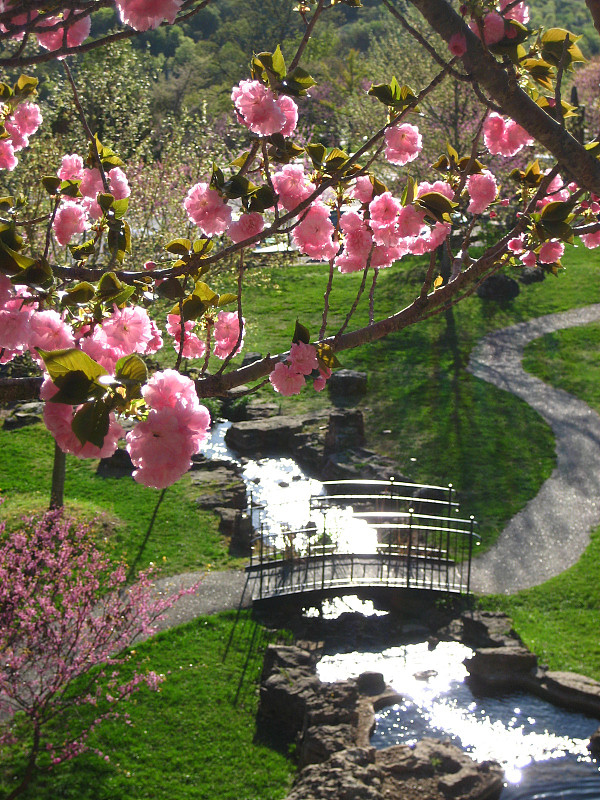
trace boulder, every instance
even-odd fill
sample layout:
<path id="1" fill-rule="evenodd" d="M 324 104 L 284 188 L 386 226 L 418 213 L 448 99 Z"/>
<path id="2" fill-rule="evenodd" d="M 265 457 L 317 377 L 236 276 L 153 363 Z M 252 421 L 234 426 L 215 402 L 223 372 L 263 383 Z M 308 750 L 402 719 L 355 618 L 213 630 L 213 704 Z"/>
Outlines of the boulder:
<path id="1" fill-rule="evenodd" d="M 383 800 L 381 789 L 381 775 L 375 764 L 375 750 L 369 746 L 362 748 L 352 748 L 334 753 L 325 766 L 321 764 L 307 766 L 298 773 L 293 788 L 285 800 Z"/>
<path id="2" fill-rule="evenodd" d="M 537 656 L 526 648 L 518 645 L 483 648 L 477 649 L 471 658 L 465 659 L 464 663 L 472 679 L 486 686 L 501 687 L 511 687 L 523 685 L 520 680 L 524 677 L 534 677 L 537 666 Z"/>
<path id="3" fill-rule="evenodd" d="M 246 419 L 251 420 L 262 419 L 276 416 L 279 414 L 280 408 L 277 403 L 273 403 L 254 401 L 250 401 L 245 408 Z"/>
<path id="4" fill-rule="evenodd" d="M 591 754 L 597 758 L 600 754 L 600 726 L 591 736 L 587 747 Z"/>
<path id="5" fill-rule="evenodd" d="M 191 483 L 200 492 L 195 502 L 203 508 L 214 509 L 218 507 L 231 508 L 242 510 L 246 509 L 247 504 L 245 484 L 239 476 L 239 466 L 222 463 L 220 465 L 212 468 L 194 470 L 191 475 Z"/>
<path id="6" fill-rule="evenodd" d="M 476 648 L 490 648 L 507 646 L 513 644 L 521 645 L 522 641 L 514 630 L 511 618 L 501 612 L 479 611 L 469 611 L 462 614 L 460 618 L 462 625 L 462 640 L 464 644 Z"/>
<path id="7" fill-rule="evenodd" d="M 7 430 L 13 430 L 41 422 L 43 417 L 44 402 L 28 402 L 18 404 L 6 417 L 3 424 L 3 428 Z"/>
<path id="8" fill-rule="evenodd" d="M 363 372 L 346 369 L 341 369 L 334 372 L 328 380 L 328 386 L 329 392 L 332 397 L 344 398 L 350 396 L 361 396 L 365 394 L 367 390 L 367 373 Z"/>
<path id="9" fill-rule="evenodd" d="M 518 278 L 519 282 L 525 285 L 544 281 L 546 276 L 544 271 L 538 267 L 523 267 L 519 272 Z"/>
<path id="10" fill-rule="evenodd" d="M 505 301 L 513 299 L 517 297 L 520 291 L 519 285 L 517 281 L 504 274 L 499 274 L 491 276 L 481 283 L 476 291 L 479 298 L 488 300 Z"/>
<path id="11" fill-rule="evenodd" d="M 250 516 L 244 511 L 237 508 L 217 507 L 214 509 L 220 519 L 219 532 L 230 539 L 230 553 L 239 556 L 249 555 L 251 546 L 253 531 Z"/>
<path id="12" fill-rule="evenodd" d="M 537 693 L 553 703 L 567 708 L 600 717 L 600 682 L 588 677 L 576 673 L 556 671 L 543 672 L 540 678 L 540 689 Z"/>
<path id="13" fill-rule="evenodd" d="M 367 671 L 360 674 L 357 679 L 357 686 L 360 693 L 364 695 L 380 695 L 386 690 L 386 686 L 384 678 L 380 672 Z"/>
<path id="14" fill-rule="evenodd" d="M 96 474 L 102 477 L 120 477 L 129 476 L 134 472 L 134 467 L 129 454 L 125 449 L 118 448 L 111 456 L 101 459 L 96 470 Z"/>
<path id="15" fill-rule="evenodd" d="M 350 449 L 362 447 L 365 443 L 364 420 L 362 412 L 358 409 L 344 410 L 334 411 L 329 415 L 328 426 L 325 438 L 325 452 L 329 454 Z"/>
<path id="16" fill-rule="evenodd" d="M 281 416 L 250 420 L 234 423 L 226 432 L 225 441 L 228 446 L 241 453 L 253 453 L 278 452 L 289 450 L 292 436 L 302 430 L 303 421 L 298 417 Z"/>

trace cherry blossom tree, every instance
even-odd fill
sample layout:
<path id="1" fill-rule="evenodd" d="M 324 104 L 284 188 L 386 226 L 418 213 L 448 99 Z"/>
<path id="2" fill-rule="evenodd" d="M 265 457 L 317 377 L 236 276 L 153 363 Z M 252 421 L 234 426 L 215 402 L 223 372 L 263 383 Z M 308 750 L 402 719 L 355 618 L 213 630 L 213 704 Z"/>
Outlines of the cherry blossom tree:
<path id="1" fill-rule="evenodd" d="M 24 519 L 18 529 L 9 533 L 4 523 L 0 523 L 0 746 L 16 741 L 16 721 L 21 737 L 24 718 L 31 738 L 30 750 L 23 775 L 8 796 L 8 800 L 21 794 L 31 782 L 42 749 L 49 755 L 52 766 L 70 759 L 87 749 L 88 736 L 104 719 L 119 717 L 118 705 L 144 685 L 156 691 L 165 677 L 154 672 L 130 671 L 130 678 L 120 678 L 119 667 L 131 658 L 125 650 L 138 636 L 153 633 L 155 620 L 181 596 L 159 597 L 153 592 L 149 573 L 140 573 L 137 581 L 125 589 L 126 569 L 124 565 L 114 566 L 94 543 L 91 530 L 84 526 L 70 523 L 57 512 L 49 512 L 44 517 Z M 46 729 L 61 722 L 66 737 L 57 743 L 57 733 L 49 737 Z M 77 708 L 92 708 L 89 722 L 83 722 Z"/>
<path id="2" fill-rule="evenodd" d="M 0 363 L 27 352 L 39 363 L 41 378 L 3 382 L 2 399 L 18 399 L 39 391 L 46 402 L 45 421 L 60 451 L 93 458 L 113 452 L 123 434 L 119 420 L 126 416 L 136 424 L 125 437 L 139 483 L 162 489 L 185 474 L 211 423 L 201 398 L 224 395 L 244 383 L 254 389 L 268 382 L 280 394 L 295 394 L 308 384 L 322 390 L 341 351 L 379 339 L 448 309 L 473 292 L 479 283 L 504 267 L 525 265 L 556 272 L 565 247 L 577 237 L 588 248 L 600 246 L 600 141 L 578 142 L 568 127 L 579 110 L 562 98 L 566 75 L 584 60 L 575 33 L 558 28 L 533 30 L 525 0 L 406 0 L 420 19 L 419 27 L 391 0 L 381 0 L 392 21 L 411 35 L 438 69 L 425 86 L 401 85 L 395 76 L 367 88 L 363 103 L 381 103 L 386 118 L 354 152 L 296 139 L 300 107 L 308 102 L 315 82 L 301 64 L 306 45 L 334 2 L 307 0 L 295 6 L 305 29 L 294 53 L 283 54 L 279 46 L 252 56 L 248 76 L 231 89 L 232 114 L 250 144 L 230 164 L 215 164 L 210 174 L 192 184 L 181 201 L 195 233 L 190 239 L 175 232 L 163 252 L 144 264 L 132 262 L 127 165 L 88 125 L 68 60 L 111 41 L 188 18 L 212 0 L 115 0 L 123 29 L 91 41 L 90 17 L 109 0 L 5 3 L 0 12 L 1 66 L 24 71 L 16 81 L 3 83 L 3 133 L 0 142 L 0 169 L 15 171 L 43 120 L 35 102 L 36 80 L 25 71 L 51 59 L 61 60 L 82 125 L 82 147 L 40 176 L 47 196 L 47 213 L 28 219 L 26 198 L 0 197 Z M 315 338 L 299 323 L 288 352 L 269 355 L 245 367 L 232 368 L 231 360 L 243 345 L 246 310 L 244 306 L 245 253 L 266 238 L 287 233 L 300 254 L 324 263 L 323 319 Z M 432 166 L 421 164 L 424 136 L 420 108 L 431 94 L 454 81 L 467 85 L 480 104 L 470 148 L 462 153 L 449 143 Z M 378 275 L 409 254 L 429 257 L 427 275 L 412 303 L 381 319 L 375 315 Z M 340 327 L 329 320 L 329 303 L 336 282 L 349 272 L 363 273 L 358 294 Z M 469 251 L 474 228 L 504 207 L 507 224 L 494 243 L 476 256 Z M 224 259 L 237 259 L 237 275 L 229 292 L 220 295 L 210 287 L 211 274 Z M 174 367 L 149 376 L 145 357 L 172 346 Z M 494 158 L 508 159 L 518 154 L 525 160 L 502 185 L 494 173 Z M 367 325 L 352 327 L 360 296 L 368 292 L 371 316 Z M 194 382 L 179 373 L 183 359 L 198 359 L 200 376 Z M 392 169 L 404 191 L 392 193 L 383 180 Z M 600 0 L 585 0 L 596 26 L 600 28 Z M 173 304 L 165 321 L 154 314 L 158 299 Z M 429 166 L 429 179 L 415 181 L 410 168 L 418 163 L 420 176 Z M 553 163 L 542 167 L 536 156 L 543 148 Z M 44 230 L 39 247 L 31 232 Z M 359 0 L 340 0 L 357 7 Z"/>

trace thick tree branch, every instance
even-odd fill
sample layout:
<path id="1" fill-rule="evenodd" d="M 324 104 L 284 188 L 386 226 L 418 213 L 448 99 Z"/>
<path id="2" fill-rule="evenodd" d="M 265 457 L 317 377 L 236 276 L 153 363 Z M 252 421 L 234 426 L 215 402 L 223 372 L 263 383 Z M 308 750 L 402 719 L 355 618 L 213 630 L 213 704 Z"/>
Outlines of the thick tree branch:
<path id="1" fill-rule="evenodd" d="M 467 51 L 463 59 L 465 67 L 477 82 L 484 87 L 505 113 L 525 129 L 557 159 L 562 170 L 569 174 L 581 187 L 600 194 L 600 163 L 565 129 L 537 105 L 517 83 L 502 64 L 485 48 L 477 36 L 473 34 L 463 20 L 445 0 L 408 0 L 422 15 L 429 25 L 447 42 L 453 34 L 463 34 L 467 42 Z M 600 0 L 593 1 L 600 7 Z"/>
<path id="2" fill-rule="evenodd" d="M 600 33 L 600 0 L 585 0 L 587 6 L 589 10 L 596 28 Z"/>

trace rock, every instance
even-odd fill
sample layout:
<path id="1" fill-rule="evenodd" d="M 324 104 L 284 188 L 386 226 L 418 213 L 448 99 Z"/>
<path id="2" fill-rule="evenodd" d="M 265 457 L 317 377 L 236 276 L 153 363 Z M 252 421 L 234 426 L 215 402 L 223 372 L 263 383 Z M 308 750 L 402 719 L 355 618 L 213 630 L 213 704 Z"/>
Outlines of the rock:
<path id="1" fill-rule="evenodd" d="M 252 541 L 253 530 L 250 516 L 245 512 L 237 508 L 217 507 L 214 509 L 220 518 L 219 531 L 225 536 L 230 538 L 230 553 L 241 556 L 245 555 L 249 555 Z"/>
<path id="2" fill-rule="evenodd" d="M 488 300 L 505 301 L 513 299 L 517 297 L 520 291 L 519 285 L 517 281 L 504 274 L 499 274 L 491 276 L 480 284 L 476 291 L 479 298 Z"/>
<path id="3" fill-rule="evenodd" d="M 515 645 L 501 647 L 483 648 L 476 650 L 472 658 L 465 659 L 464 663 L 472 679 L 487 686 L 501 687 L 520 686 L 519 679 L 524 676 L 532 677 L 537 667 L 537 656 L 522 646 Z"/>
<path id="4" fill-rule="evenodd" d="M 357 686 L 360 693 L 364 695 L 380 695 L 386 690 L 386 686 L 384 678 L 382 674 L 378 672 L 366 671 L 357 677 Z"/>
<path id="5" fill-rule="evenodd" d="M 600 726 L 591 736 L 587 747 L 591 754 L 597 757 L 600 755 Z"/>
<path id="6" fill-rule="evenodd" d="M 471 611 L 461 614 L 460 621 L 462 625 L 462 639 L 463 643 L 475 648 L 503 647 L 512 644 L 523 644 L 520 638 L 514 630 L 511 618 L 501 612 L 477 611 Z"/>
<path id="7" fill-rule="evenodd" d="M 528 285 L 537 282 L 541 282 L 545 280 L 545 272 L 541 269 L 537 267 L 524 267 L 519 270 L 518 281 L 524 285 Z"/>
<path id="8" fill-rule="evenodd" d="M 13 430 L 41 422 L 43 417 L 43 413 L 44 403 L 40 402 L 29 402 L 18 404 L 5 419 L 2 427 L 7 430 Z"/>
<path id="9" fill-rule="evenodd" d="M 298 773 L 292 790 L 285 800 L 382 800 L 381 787 L 381 775 L 375 764 L 375 752 L 373 748 L 353 748 L 337 752 L 326 762 L 326 768 L 321 764 L 307 766 Z"/>
<path id="10" fill-rule="evenodd" d="M 300 769 L 309 764 L 325 762 L 335 753 L 352 747 L 356 744 L 355 737 L 356 730 L 355 726 L 348 724 L 338 724 L 334 725 L 320 724 L 308 728 L 304 731 L 298 755 L 298 761 Z"/>
<path id="11" fill-rule="evenodd" d="M 543 674 L 540 679 L 540 689 L 539 694 L 553 703 L 567 708 L 600 717 L 600 682 L 582 675 L 570 672 L 550 671 Z"/>
<path id="12" fill-rule="evenodd" d="M 102 477 L 119 477 L 130 476 L 134 469 L 129 453 L 124 449 L 119 448 L 109 457 L 101 459 L 96 470 L 96 474 Z"/>
<path id="13" fill-rule="evenodd" d="M 355 448 L 361 447 L 365 444 L 364 423 L 363 413 L 357 409 L 352 410 L 342 410 L 332 412 L 329 417 L 327 432 L 325 438 L 325 453 L 328 454 Z"/>
<path id="14" fill-rule="evenodd" d="M 195 502 L 203 508 L 214 509 L 218 507 L 233 508 L 242 510 L 246 509 L 247 503 L 245 484 L 239 476 L 239 468 L 233 465 L 221 463 L 217 468 L 196 470 L 192 474 L 191 481 L 193 486 L 197 487 L 200 493 Z"/>
<path id="15" fill-rule="evenodd" d="M 271 403 L 252 401 L 246 405 L 245 411 L 247 420 L 252 420 L 268 418 L 278 415 L 280 409 L 278 403 Z"/>
<path id="16" fill-rule="evenodd" d="M 356 396 L 364 395 L 367 390 L 367 373 L 345 369 L 341 369 L 334 372 L 331 376 L 328 382 L 329 392 L 331 396 L 339 397 Z"/>
<path id="17" fill-rule="evenodd" d="M 257 352 L 247 352 L 244 356 L 242 362 L 242 367 L 248 366 L 253 363 L 262 359 L 262 355 Z"/>
<path id="18" fill-rule="evenodd" d="M 243 421 L 232 424 L 226 433 L 225 438 L 226 444 L 233 449 L 245 453 L 251 453 L 280 452 L 289 449 L 292 435 L 301 431 L 303 423 L 301 418 L 285 416 Z"/>

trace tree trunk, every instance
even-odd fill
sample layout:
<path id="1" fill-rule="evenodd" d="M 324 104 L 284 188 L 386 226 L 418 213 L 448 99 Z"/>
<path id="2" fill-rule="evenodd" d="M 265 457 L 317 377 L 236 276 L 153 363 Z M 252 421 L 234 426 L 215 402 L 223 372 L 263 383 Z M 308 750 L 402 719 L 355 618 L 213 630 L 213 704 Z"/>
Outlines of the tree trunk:
<path id="1" fill-rule="evenodd" d="M 66 454 L 61 450 L 55 441 L 51 489 L 50 498 L 50 510 L 61 509 L 64 504 L 64 489 L 66 469 Z"/>
<path id="2" fill-rule="evenodd" d="M 37 723 L 34 728 L 33 737 L 33 741 L 24 775 L 19 785 L 15 787 L 5 799 L 6 800 L 12 800 L 22 794 L 27 788 L 33 776 L 36 764 L 37 756 L 39 754 L 40 740 L 40 730 Z"/>

